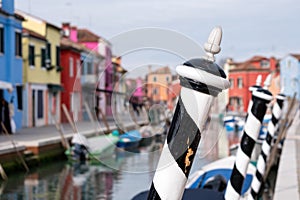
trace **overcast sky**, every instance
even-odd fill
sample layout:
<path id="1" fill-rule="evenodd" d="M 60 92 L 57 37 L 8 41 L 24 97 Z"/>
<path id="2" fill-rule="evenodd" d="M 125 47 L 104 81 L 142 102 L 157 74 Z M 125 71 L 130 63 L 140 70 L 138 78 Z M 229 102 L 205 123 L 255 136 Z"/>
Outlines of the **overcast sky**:
<path id="1" fill-rule="evenodd" d="M 83 28 L 87 28 L 107 39 L 113 38 L 121 33 L 135 29 L 146 27 L 154 27 L 171 30 L 181 34 L 191 39 L 199 45 L 202 45 L 206 40 L 212 28 L 217 25 L 221 25 L 223 29 L 222 52 L 217 56 L 218 60 L 227 57 L 231 57 L 238 61 L 242 61 L 255 55 L 274 56 L 279 58 L 291 53 L 300 53 L 300 28 L 299 24 L 300 16 L 300 0 L 294 0 L 207 0 L 205 1 L 195 0 L 180 1 L 176 0 L 94 0 L 16 0 L 16 8 L 40 17 L 59 26 L 63 22 L 71 22 L 71 24 Z M 156 51 L 147 51 L 146 56 L 145 53 L 138 52 L 132 53 L 124 58 L 124 63 L 125 67 L 133 67 L 155 63 L 172 65 L 182 61 L 183 59 L 177 56 Z"/>

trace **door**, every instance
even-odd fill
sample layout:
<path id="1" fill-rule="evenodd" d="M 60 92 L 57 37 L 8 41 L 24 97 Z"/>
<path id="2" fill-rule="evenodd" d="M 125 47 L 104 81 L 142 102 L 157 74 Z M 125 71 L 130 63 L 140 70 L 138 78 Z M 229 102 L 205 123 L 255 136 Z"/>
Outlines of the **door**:
<path id="1" fill-rule="evenodd" d="M 45 117 L 44 108 L 44 91 L 42 90 L 36 90 L 36 119 L 36 126 L 41 126 L 45 124 L 44 115 Z"/>
<path id="2" fill-rule="evenodd" d="M 32 125 L 34 128 L 36 123 L 35 120 L 35 109 L 36 111 L 35 106 L 35 92 L 37 91 L 33 90 L 32 91 Z"/>

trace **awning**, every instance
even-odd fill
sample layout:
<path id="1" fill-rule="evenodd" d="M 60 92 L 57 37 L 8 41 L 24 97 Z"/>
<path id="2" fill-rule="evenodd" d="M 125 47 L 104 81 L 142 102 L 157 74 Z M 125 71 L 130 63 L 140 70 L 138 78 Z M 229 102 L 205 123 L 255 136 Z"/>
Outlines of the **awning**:
<path id="1" fill-rule="evenodd" d="M 0 80 L 0 89 L 7 89 L 11 91 L 13 90 L 13 85 L 11 83 L 3 81 Z"/>
<path id="2" fill-rule="evenodd" d="M 58 84 L 49 84 L 47 85 L 49 90 L 49 91 L 55 93 L 56 92 L 63 91 L 64 90 L 62 86 Z"/>

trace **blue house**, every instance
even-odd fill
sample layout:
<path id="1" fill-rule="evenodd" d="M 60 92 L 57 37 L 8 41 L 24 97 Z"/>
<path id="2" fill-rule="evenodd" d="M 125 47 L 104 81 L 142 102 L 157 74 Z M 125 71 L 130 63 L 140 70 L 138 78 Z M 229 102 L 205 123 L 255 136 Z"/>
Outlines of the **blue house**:
<path id="1" fill-rule="evenodd" d="M 296 91 L 297 95 L 297 99 L 300 100 L 300 54 L 291 54 L 281 59 L 280 64 L 281 88 L 282 87 L 284 87 L 284 93 L 288 96 L 293 97 L 293 96 Z"/>
<path id="2" fill-rule="evenodd" d="M 22 59 L 22 24 L 23 18 L 14 12 L 14 0 L 1 0 L 0 3 L 0 98 L 4 98 L 8 103 L 13 99 L 14 110 L 14 114 L 13 118 L 16 124 L 17 129 L 21 128 L 22 124 Z"/>

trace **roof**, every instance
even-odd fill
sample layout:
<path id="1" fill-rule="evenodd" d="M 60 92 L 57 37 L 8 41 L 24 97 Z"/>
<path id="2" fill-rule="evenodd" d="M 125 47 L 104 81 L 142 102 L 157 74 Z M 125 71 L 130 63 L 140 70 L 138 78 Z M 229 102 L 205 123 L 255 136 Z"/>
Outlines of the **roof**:
<path id="1" fill-rule="evenodd" d="M 241 70 L 248 69 L 246 70 L 253 69 L 259 69 L 259 68 L 254 66 L 253 64 L 252 66 L 252 63 L 259 62 L 263 60 L 269 60 L 268 58 L 261 56 L 253 56 L 253 57 L 248 60 L 247 60 L 243 62 L 232 62 L 228 64 L 234 65 L 236 66 L 232 69 L 230 69 L 230 71 L 234 70 L 239 71 L 237 70 Z"/>
<path id="2" fill-rule="evenodd" d="M 229 64 L 234 65 L 240 65 L 253 62 L 257 62 L 268 59 L 268 58 L 261 56 L 253 56 L 253 57 L 243 62 L 235 62 L 231 61 Z"/>
<path id="3" fill-rule="evenodd" d="M 150 74 L 171 74 L 170 68 L 167 66 L 165 67 L 163 67 L 158 69 L 154 71 L 149 73 Z"/>
<path id="4" fill-rule="evenodd" d="M 86 50 L 84 46 L 78 43 L 74 42 L 71 40 L 67 38 L 63 37 L 60 42 L 61 48 L 65 49 L 70 48 L 68 49 L 73 49 L 79 51 Z"/>
<path id="5" fill-rule="evenodd" d="M 59 32 L 61 29 L 61 28 L 51 23 L 47 22 L 46 21 L 46 25 L 53 28 L 58 30 Z"/>
<path id="6" fill-rule="evenodd" d="M 300 60 L 300 54 L 289 54 L 292 56 L 299 60 Z"/>
<path id="7" fill-rule="evenodd" d="M 86 29 L 78 29 L 77 32 L 78 41 L 81 42 L 98 42 L 100 38 L 101 37 L 97 35 L 90 31 Z"/>
<path id="8" fill-rule="evenodd" d="M 13 16 L 17 19 L 23 21 L 25 20 L 24 17 L 19 14 L 15 13 Z M 0 8 L 0 13 L 7 16 L 11 16 L 9 13 Z"/>
<path id="9" fill-rule="evenodd" d="M 37 33 L 33 31 L 29 30 L 25 28 L 23 28 L 22 33 L 26 33 L 23 35 L 26 36 L 26 34 L 27 34 L 32 37 L 46 41 L 46 38 L 44 36 Z"/>

